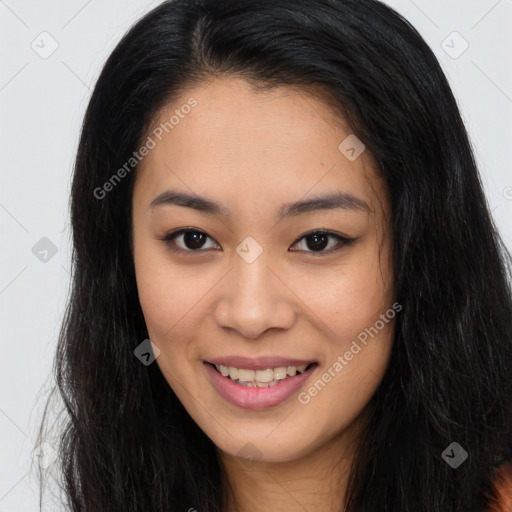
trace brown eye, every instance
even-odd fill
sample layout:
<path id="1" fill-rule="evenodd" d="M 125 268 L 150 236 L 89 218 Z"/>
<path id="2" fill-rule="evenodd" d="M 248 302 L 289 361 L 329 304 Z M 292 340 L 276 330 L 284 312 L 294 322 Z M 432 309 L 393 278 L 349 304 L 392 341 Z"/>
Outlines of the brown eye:
<path id="1" fill-rule="evenodd" d="M 293 244 L 302 244 L 302 249 L 292 249 L 292 252 L 301 251 L 315 253 L 330 253 L 339 250 L 345 246 L 350 245 L 356 240 L 349 238 L 330 232 L 324 231 L 317 231 L 304 235 Z M 331 239 L 335 242 L 330 243 Z M 328 246 L 329 250 L 325 250 Z"/>
<path id="2" fill-rule="evenodd" d="M 206 235 L 204 233 L 200 232 L 189 231 L 184 233 L 183 234 L 183 242 L 186 247 L 190 249 L 200 249 L 204 244 L 206 239 Z"/>
<path id="3" fill-rule="evenodd" d="M 162 240 L 172 251 L 191 254 L 205 252 L 211 249 L 220 249 L 220 246 L 210 237 L 204 232 L 200 230 L 183 228 L 167 234 Z M 292 245 L 298 245 L 300 249 L 290 249 L 291 252 L 303 252 L 320 255 L 333 253 L 353 243 L 356 239 L 348 238 L 332 232 L 316 230 L 301 237 Z"/>
<path id="4" fill-rule="evenodd" d="M 208 239 L 213 241 L 207 234 L 199 230 L 191 229 L 180 229 L 180 230 L 170 233 L 162 239 L 171 249 L 177 252 L 187 252 L 191 253 L 209 249 L 219 247 L 214 241 L 214 246 L 214 247 L 205 245 Z"/>

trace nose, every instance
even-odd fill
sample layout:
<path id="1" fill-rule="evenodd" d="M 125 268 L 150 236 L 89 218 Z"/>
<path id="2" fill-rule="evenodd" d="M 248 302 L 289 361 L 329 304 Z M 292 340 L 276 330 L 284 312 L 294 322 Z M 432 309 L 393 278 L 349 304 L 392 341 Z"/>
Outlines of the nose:
<path id="1" fill-rule="evenodd" d="M 235 255 L 234 268 L 227 275 L 218 289 L 219 295 L 214 312 L 214 319 L 219 327 L 234 329 L 246 338 L 255 339 L 259 337 L 266 331 L 273 328 L 289 329 L 295 321 L 295 309 L 293 303 L 294 294 L 265 258 L 264 253 L 252 263 L 248 263 L 241 258 Z"/>

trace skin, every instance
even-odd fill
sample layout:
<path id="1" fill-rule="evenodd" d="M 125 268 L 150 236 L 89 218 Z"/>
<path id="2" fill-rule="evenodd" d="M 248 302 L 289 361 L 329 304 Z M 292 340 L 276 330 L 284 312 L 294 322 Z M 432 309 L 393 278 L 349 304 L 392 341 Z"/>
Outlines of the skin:
<path id="1" fill-rule="evenodd" d="M 333 511 L 342 509 L 348 469 L 367 412 L 366 407 L 387 367 L 393 340 L 393 319 L 387 323 L 307 405 L 299 402 L 296 394 L 277 406 L 259 410 L 241 409 L 225 401 L 210 383 L 202 361 L 218 356 L 235 355 L 250 356 L 271 355 L 317 361 L 319 366 L 299 391 L 305 391 L 347 351 L 359 334 L 378 320 L 393 305 L 390 211 L 386 186 L 378 176 L 369 150 L 351 162 L 337 147 L 351 132 L 333 108 L 318 98 L 286 86 L 265 92 L 257 91 L 241 79 L 226 76 L 188 89 L 154 118 L 154 127 L 165 121 L 192 96 L 198 103 L 149 153 L 138 167 L 133 196 L 133 252 L 139 297 L 151 341 L 161 350 L 156 363 L 192 418 L 216 445 L 228 487 L 225 511 Z M 279 205 L 335 191 L 349 193 L 367 202 L 369 210 L 325 209 L 276 220 Z M 191 193 L 216 201 L 231 212 L 227 218 L 183 206 L 169 205 L 151 208 L 152 199 L 168 189 Z M 203 231 L 208 237 L 198 253 L 179 235 L 173 243 L 189 253 L 172 252 L 172 242 L 161 241 L 167 233 L 184 227 Z M 334 236 L 320 252 L 302 235 L 321 228 L 357 240 L 351 245 L 341 245 Z M 235 250 L 248 235 L 254 238 L 262 248 L 261 256 L 249 264 Z M 241 457 L 240 451 L 254 450 L 253 461 Z"/>

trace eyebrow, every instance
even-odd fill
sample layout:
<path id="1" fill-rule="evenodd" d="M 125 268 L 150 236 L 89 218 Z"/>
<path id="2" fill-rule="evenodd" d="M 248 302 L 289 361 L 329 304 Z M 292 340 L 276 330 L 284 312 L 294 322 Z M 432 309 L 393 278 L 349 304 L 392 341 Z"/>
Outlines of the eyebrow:
<path id="1" fill-rule="evenodd" d="M 371 209 L 365 201 L 351 194 L 347 193 L 337 192 L 338 193 L 327 194 L 308 199 L 290 203 L 285 203 L 278 209 L 277 214 L 278 221 L 286 217 L 295 216 L 306 213 L 327 210 L 333 210 L 337 209 L 370 213 Z M 193 209 L 226 218 L 230 216 L 229 209 L 210 199 L 196 195 L 173 190 L 167 190 L 154 198 L 150 204 L 149 209 L 153 210 L 159 207 L 176 205 Z"/>

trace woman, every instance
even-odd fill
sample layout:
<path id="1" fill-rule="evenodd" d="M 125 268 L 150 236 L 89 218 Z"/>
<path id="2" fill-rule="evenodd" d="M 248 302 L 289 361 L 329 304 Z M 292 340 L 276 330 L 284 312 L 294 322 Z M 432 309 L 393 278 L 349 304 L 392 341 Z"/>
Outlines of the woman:
<path id="1" fill-rule="evenodd" d="M 469 142 L 454 97 L 434 55 L 415 30 L 389 7 L 372 0 L 219 0 L 163 2 L 130 30 L 110 56 L 96 85 L 85 118 L 74 174 L 71 200 L 74 252 L 72 291 L 56 357 L 56 380 L 70 418 L 61 442 L 60 457 L 68 506 L 72 511 L 253 511 L 268 510 L 434 512 L 509 510 L 512 451 L 512 297 L 508 279 L 509 259 L 489 214 Z"/>

